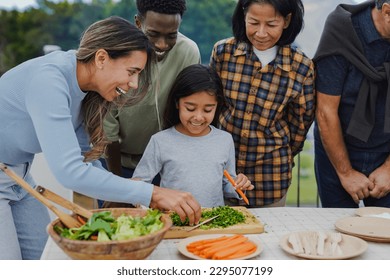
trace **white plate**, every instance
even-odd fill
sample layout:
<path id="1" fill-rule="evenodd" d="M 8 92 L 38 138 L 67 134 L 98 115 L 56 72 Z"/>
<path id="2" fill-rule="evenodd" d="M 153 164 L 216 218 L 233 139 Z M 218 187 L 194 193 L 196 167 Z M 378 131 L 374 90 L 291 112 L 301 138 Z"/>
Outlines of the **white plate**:
<path id="1" fill-rule="evenodd" d="M 184 239 L 183 239 L 177 244 L 177 248 L 181 254 L 182 253 L 185 256 L 189 258 L 194 259 L 204 260 L 206 258 L 202 258 L 188 251 L 186 247 L 189 243 L 200 240 L 207 239 L 217 238 L 221 236 L 231 236 L 235 234 L 209 234 L 207 235 L 200 235 L 188 237 Z M 248 235 L 244 235 L 252 242 L 257 245 L 257 250 L 253 253 L 238 259 L 249 259 L 254 257 L 258 255 L 263 251 L 263 247 L 258 239 L 257 240 L 254 236 Z"/>
<path id="2" fill-rule="evenodd" d="M 390 242 L 390 220 L 381 218 L 363 216 L 365 217 L 348 217 L 337 220 L 335 224 L 336 229 L 341 232 L 359 237 L 370 241 L 383 242 Z"/>
<path id="3" fill-rule="evenodd" d="M 290 254 L 301 258 L 317 260 L 336 260 L 347 259 L 355 257 L 365 252 L 368 246 L 367 242 L 357 237 L 342 234 L 342 241 L 339 243 L 342 253 L 341 255 L 332 255 L 327 253 L 329 245 L 330 247 L 330 242 L 326 241 L 325 244 L 325 251 L 324 255 L 319 255 L 299 254 L 295 253 L 291 245 L 288 241 L 289 235 L 294 233 L 290 233 L 284 236 L 280 241 L 280 247 L 286 252 Z M 296 234 L 306 234 L 309 232 L 293 232 Z"/>
<path id="4" fill-rule="evenodd" d="M 386 214 L 384 215 L 389 215 L 390 213 L 390 208 L 380 207 L 362 207 L 355 210 L 355 215 L 363 217 L 363 216 L 381 215 Z M 379 216 L 375 216 L 377 217 Z"/>

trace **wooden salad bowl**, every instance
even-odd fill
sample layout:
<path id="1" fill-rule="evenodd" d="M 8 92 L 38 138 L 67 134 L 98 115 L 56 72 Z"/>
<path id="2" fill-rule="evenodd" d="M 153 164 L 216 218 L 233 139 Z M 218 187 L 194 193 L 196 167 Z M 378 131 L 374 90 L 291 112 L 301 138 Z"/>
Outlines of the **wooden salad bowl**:
<path id="1" fill-rule="evenodd" d="M 126 240 L 114 241 L 94 241 L 74 240 L 63 237 L 54 230 L 55 226 L 65 227 L 59 219 L 53 220 L 47 227 L 47 232 L 54 241 L 70 258 L 78 260 L 103 260 L 142 259 L 147 258 L 161 241 L 166 233 L 172 225 L 172 221 L 168 214 L 162 214 L 161 219 L 164 224 L 163 228 L 153 233 L 147 235 Z M 106 208 L 104 209 L 92 210 L 92 212 L 106 211 L 110 211 L 115 218 L 123 214 L 134 216 L 145 216 L 147 212 L 145 209 L 131 208 Z"/>

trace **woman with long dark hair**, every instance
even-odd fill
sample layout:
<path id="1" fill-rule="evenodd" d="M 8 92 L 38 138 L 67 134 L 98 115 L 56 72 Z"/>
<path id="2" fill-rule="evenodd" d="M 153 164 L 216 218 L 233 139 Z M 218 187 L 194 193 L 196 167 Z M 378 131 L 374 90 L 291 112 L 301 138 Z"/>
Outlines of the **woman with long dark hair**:
<path id="1" fill-rule="evenodd" d="M 142 96 L 143 88 L 148 85 L 139 80 L 139 73 L 149 66 L 152 48 L 145 34 L 128 21 L 118 17 L 111 17 L 92 24 L 84 33 L 77 51 L 58 51 L 25 62 L 6 72 L 0 79 L 0 161 L 26 180 L 34 188 L 36 184 L 30 174 L 30 168 L 35 154 L 42 152 L 46 159 L 51 170 L 58 181 L 67 188 L 92 197 L 106 200 L 146 205 L 155 208 L 174 210 L 184 219 L 187 215 L 192 223 L 196 223 L 200 216 L 200 206 L 189 193 L 160 188 L 148 183 L 121 178 L 105 170 L 97 159 L 101 157 L 108 142 L 104 136 L 102 122 L 110 106 L 137 102 Z M 48 210 L 2 172 L 0 172 L 0 259 L 39 259 L 47 240 L 46 227 L 49 222 Z"/>

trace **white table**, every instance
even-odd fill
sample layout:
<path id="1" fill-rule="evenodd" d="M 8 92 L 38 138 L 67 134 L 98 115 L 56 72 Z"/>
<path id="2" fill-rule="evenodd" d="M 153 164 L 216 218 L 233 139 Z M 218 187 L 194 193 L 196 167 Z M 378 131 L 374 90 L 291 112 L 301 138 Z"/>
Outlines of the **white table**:
<path id="1" fill-rule="evenodd" d="M 264 248 L 263 252 L 254 259 L 267 260 L 297 260 L 298 258 L 287 253 L 282 250 L 279 245 L 279 241 L 284 235 L 294 231 L 302 231 L 306 230 L 321 231 L 335 231 L 334 224 L 339 218 L 346 217 L 354 215 L 354 209 L 314 208 L 278 207 L 280 208 L 254 208 L 248 209 L 264 224 L 265 232 L 253 235 L 263 244 Z M 147 259 L 152 260 L 184 260 L 188 258 L 180 254 L 176 248 L 176 246 L 180 239 L 164 239 Z M 382 243 L 368 242 L 368 249 L 361 255 L 354 258 L 362 260 L 390 260 L 390 243 Z M 69 259 L 53 241 L 50 237 L 43 252 L 41 259 L 61 260 L 65 260 Z"/>

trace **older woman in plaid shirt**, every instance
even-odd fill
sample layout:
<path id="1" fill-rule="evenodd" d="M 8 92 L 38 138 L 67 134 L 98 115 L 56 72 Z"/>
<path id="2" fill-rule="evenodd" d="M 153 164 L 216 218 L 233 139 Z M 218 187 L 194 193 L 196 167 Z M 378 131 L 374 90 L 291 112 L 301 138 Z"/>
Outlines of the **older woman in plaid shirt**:
<path id="1" fill-rule="evenodd" d="M 246 192 L 251 206 L 284 206 L 288 189 L 291 182 L 294 156 L 301 152 L 308 131 L 314 119 L 315 108 L 314 69 L 313 62 L 299 49 L 291 45 L 302 28 L 304 9 L 301 0 L 239 0 L 232 19 L 234 37 L 222 40 L 215 44 L 211 57 L 211 66 L 215 68 L 222 79 L 228 103 L 220 118 L 221 128 L 231 133 L 235 143 L 237 172 L 246 174 L 255 186 L 255 190 Z"/>

